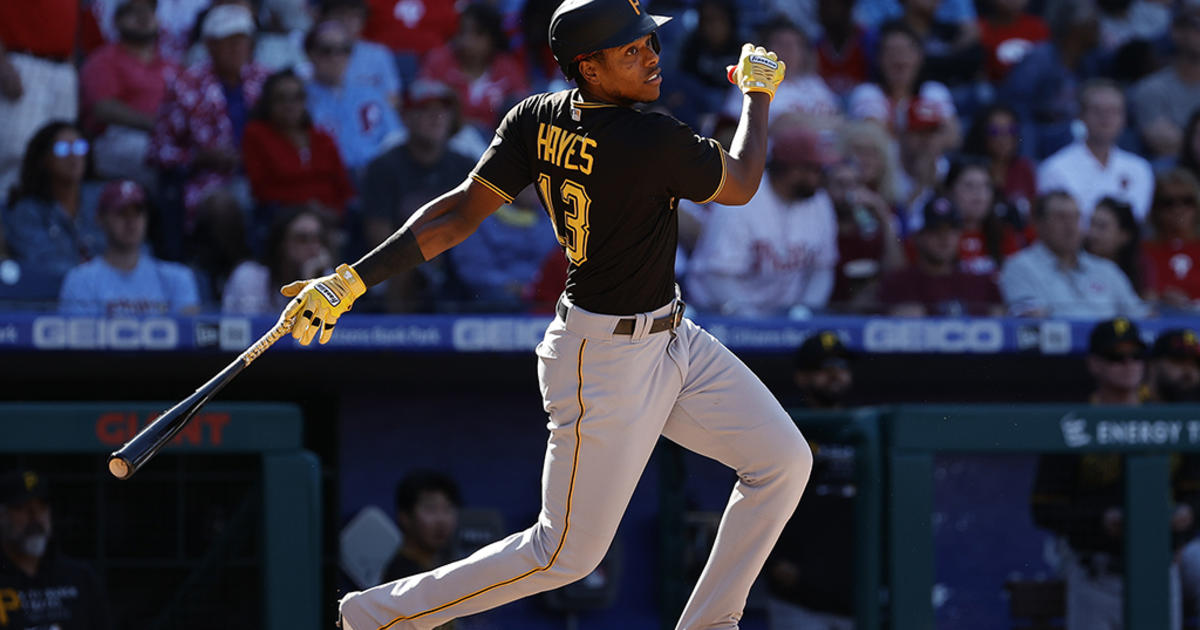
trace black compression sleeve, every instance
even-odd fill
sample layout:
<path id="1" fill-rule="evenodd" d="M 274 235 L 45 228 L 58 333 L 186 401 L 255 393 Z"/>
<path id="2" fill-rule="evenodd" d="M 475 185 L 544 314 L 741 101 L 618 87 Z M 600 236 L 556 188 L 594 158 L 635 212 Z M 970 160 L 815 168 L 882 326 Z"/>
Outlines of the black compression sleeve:
<path id="1" fill-rule="evenodd" d="M 363 282 L 368 287 L 376 285 L 394 275 L 414 269 L 426 261 L 419 247 L 415 234 L 409 228 L 403 228 L 395 233 L 353 265 Z"/>

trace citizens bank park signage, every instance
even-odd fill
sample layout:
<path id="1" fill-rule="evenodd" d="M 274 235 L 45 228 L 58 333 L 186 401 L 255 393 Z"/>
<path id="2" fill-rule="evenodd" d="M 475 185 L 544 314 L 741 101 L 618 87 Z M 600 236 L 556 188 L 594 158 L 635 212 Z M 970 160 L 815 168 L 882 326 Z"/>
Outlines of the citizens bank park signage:
<path id="1" fill-rule="evenodd" d="M 813 317 L 805 320 L 775 319 L 743 319 L 696 316 L 695 320 L 734 351 L 772 353 L 791 352 L 816 330 L 836 330 L 848 347 L 857 352 L 887 354 L 978 354 L 1021 353 L 1052 355 L 1084 353 L 1092 323 L 1083 321 L 970 318 Z M 205 351 L 235 352 L 243 349 L 274 324 L 274 317 L 170 316 L 121 317 L 86 317 L 16 312 L 0 313 L 0 349 L 60 351 Z M 342 317 L 330 342 L 314 350 L 452 352 L 528 352 L 540 341 L 551 316 L 542 315 L 347 315 Z M 1139 322 L 1148 344 L 1160 330 L 1195 324 L 1187 320 L 1156 319 Z M 300 346 L 286 336 L 274 348 L 296 350 Z"/>

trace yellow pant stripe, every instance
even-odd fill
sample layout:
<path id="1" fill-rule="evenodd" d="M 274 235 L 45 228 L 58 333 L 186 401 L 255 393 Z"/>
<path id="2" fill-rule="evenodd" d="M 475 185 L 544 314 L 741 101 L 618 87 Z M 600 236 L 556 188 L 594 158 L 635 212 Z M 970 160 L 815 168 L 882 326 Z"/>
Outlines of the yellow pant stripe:
<path id="1" fill-rule="evenodd" d="M 582 393 L 582 356 L 588 340 L 583 339 L 579 350 L 577 371 L 578 379 L 577 398 L 580 409 L 575 428 L 575 435 L 576 441 L 566 503 L 566 509 L 564 519 L 564 531 L 554 552 L 545 566 L 537 567 L 513 578 L 486 587 L 439 606 L 414 615 L 398 617 L 383 626 L 378 630 L 387 630 L 399 621 L 415 620 L 424 616 L 438 612 L 499 587 L 514 583 L 536 573 L 545 571 L 552 567 L 563 547 L 570 528 L 570 518 L 574 486 L 579 459 L 581 439 L 581 424 L 585 409 Z"/>

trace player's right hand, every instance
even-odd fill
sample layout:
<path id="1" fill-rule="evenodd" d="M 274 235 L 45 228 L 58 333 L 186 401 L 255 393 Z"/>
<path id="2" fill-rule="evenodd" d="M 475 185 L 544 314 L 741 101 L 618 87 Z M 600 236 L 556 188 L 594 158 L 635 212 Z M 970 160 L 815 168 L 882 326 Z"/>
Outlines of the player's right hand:
<path id="1" fill-rule="evenodd" d="M 330 339 L 335 325 L 342 314 L 350 309 L 354 301 L 366 291 L 366 286 L 353 268 L 344 263 L 337 267 L 333 274 L 312 280 L 297 281 L 280 288 L 281 294 L 295 298 L 287 308 L 297 313 L 291 333 L 302 345 L 309 345 L 319 332 L 319 343 L 324 344 Z"/>
<path id="2" fill-rule="evenodd" d="M 739 87 L 743 93 L 760 92 L 766 93 L 773 100 L 777 88 L 784 78 L 786 69 L 786 64 L 778 59 L 776 53 L 767 51 L 762 47 L 747 43 L 743 45 L 738 65 L 727 67 L 727 76 L 730 82 Z"/>

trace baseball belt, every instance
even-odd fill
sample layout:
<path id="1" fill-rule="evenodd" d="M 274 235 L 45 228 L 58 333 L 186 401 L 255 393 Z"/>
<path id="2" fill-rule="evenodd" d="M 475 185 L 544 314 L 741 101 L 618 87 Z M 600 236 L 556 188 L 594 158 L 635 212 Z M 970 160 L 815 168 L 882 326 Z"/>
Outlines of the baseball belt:
<path id="1" fill-rule="evenodd" d="M 675 329 L 682 321 L 686 305 L 682 300 L 677 299 L 674 304 L 674 308 L 670 314 L 653 320 L 649 330 L 649 334 Z M 623 335 L 632 335 L 636 325 L 636 318 L 621 318 L 615 326 L 612 334 Z M 556 304 L 556 314 L 566 322 L 569 306 L 561 299 Z"/>

